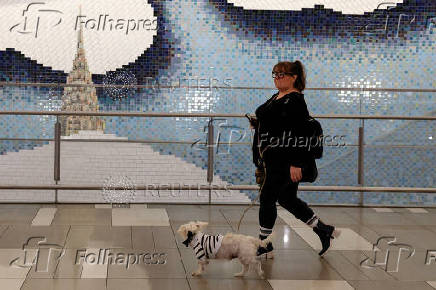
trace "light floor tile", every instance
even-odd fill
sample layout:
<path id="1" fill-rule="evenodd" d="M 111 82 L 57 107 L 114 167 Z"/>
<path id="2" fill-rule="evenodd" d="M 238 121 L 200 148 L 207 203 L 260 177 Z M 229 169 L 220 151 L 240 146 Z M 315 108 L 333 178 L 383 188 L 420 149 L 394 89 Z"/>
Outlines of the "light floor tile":
<path id="1" fill-rule="evenodd" d="M 112 209 L 112 204 L 95 204 L 95 208 L 102 209 Z"/>
<path id="2" fill-rule="evenodd" d="M 118 290 L 122 289 L 135 290 L 156 290 L 154 289 L 163 290 L 193 290 L 196 289 L 189 285 L 187 280 L 183 278 L 175 279 L 162 279 L 158 278 L 146 279 L 137 279 L 139 278 L 131 279 L 107 279 L 107 290 Z M 210 283 L 206 282 L 206 287 L 200 288 L 201 290 L 208 289 L 216 289 L 210 287 Z M 257 288 L 260 290 L 264 290 L 266 288 Z M 258 290 L 256 289 L 250 288 L 250 290 Z"/>
<path id="3" fill-rule="evenodd" d="M 147 208 L 147 204 L 130 204 L 130 208 L 135 208 L 142 209 Z"/>
<path id="4" fill-rule="evenodd" d="M 296 289 L 301 290 L 351 290 L 355 289 L 349 285 L 346 281 L 330 280 L 268 280 L 270 284 L 274 290 L 292 290 Z"/>
<path id="5" fill-rule="evenodd" d="M 341 231 L 341 235 L 337 238 L 333 239 L 331 245 L 330 250 L 354 250 L 358 251 L 371 250 L 373 249 L 373 245 L 364 238 L 352 230 L 348 228 L 336 228 Z M 313 249 L 317 250 L 321 250 L 321 243 L 318 236 L 313 232 L 312 228 L 307 227 L 305 228 L 297 228 L 293 228 L 293 230 L 310 245 Z"/>
<path id="6" fill-rule="evenodd" d="M 428 284 L 435 289 L 436 289 L 436 281 L 427 281 Z"/>
<path id="7" fill-rule="evenodd" d="M 381 213 L 385 212 L 386 213 L 393 213 L 394 211 L 392 209 L 388 208 L 373 208 L 374 211 Z"/>
<path id="8" fill-rule="evenodd" d="M 23 284 L 25 279 L 24 278 L 22 279 L 0 279 L 0 281 L 1 289 L 14 290 L 20 290 Z"/>
<path id="9" fill-rule="evenodd" d="M 309 226 L 297 218 L 295 218 L 290 212 L 281 209 L 281 210 L 276 211 L 278 212 L 278 216 L 287 224 L 291 227 L 294 228 L 299 227 L 306 228 Z"/>
<path id="10" fill-rule="evenodd" d="M 35 217 L 32 221 L 32 226 L 50 226 L 53 220 L 57 210 L 57 208 L 40 208 L 37 213 Z"/>
<path id="11" fill-rule="evenodd" d="M 406 209 L 412 213 L 429 213 L 426 209 L 422 208 L 408 208 Z"/>
<path id="12" fill-rule="evenodd" d="M 108 209 L 112 209 L 112 204 L 95 204 L 95 208 L 101 208 Z M 130 204 L 130 208 L 138 208 L 142 209 L 147 208 L 147 204 L 142 204 L 138 203 L 140 204 Z"/>
<path id="13" fill-rule="evenodd" d="M 112 211 L 112 226 L 170 226 L 169 221 L 168 215 L 165 209 L 153 208 L 142 209 L 134 208 L 113 208 Z"/>
<path id="14" fill-rule="evenodd" d="M 107 278 L 108 264 L 106 263 L 96 263 L 98 262 L 97 258 L 99 254 L 99 249 L 96 248 L 92 249 L 86 249 L 85 257 L 90 257 L 83 260 L 86 260 L 82 263 L 82 267 L 81 278 Z M 95 256 L 95 260 L 90 259 Z"/>
<path id="15" fill-rule="evenodd" d="M 331 250 L 373 250 L 373 245 L 364 238 L 352 230 L 348 228 L 336 228 L 342 232 L 339 238 L 332 240 Z M 278 214 L 291 228 L 313 248 L 316 250 L 321 250 L 321 244 L 319 239 L 317 235 L 313 232 L 312 228 L 309 227 L 304 223 L 297 219 L 290 213 L 284 210 L 279 210 Z"/>

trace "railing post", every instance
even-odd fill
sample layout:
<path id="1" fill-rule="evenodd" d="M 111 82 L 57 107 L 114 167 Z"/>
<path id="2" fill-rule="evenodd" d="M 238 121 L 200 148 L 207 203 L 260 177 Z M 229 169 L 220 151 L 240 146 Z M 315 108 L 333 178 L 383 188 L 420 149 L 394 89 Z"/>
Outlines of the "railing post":
<path id="1" fill-rule="evenodd" d="M 207 174 L 207 181 L 210 186 L 213 181 L 214 165 L 214 155 L 213 157 L 214 151 L 214 133 L 213 118 L 210 118 L 209 122 L 208 123 L 208 139 L 207 143 L 208 153 Z M 211 188 L 209 188 L 209 204 L 211 204 Z"/>
<path id="2" fill-rule="evenodd" d="M 54 178 L 56 185 L 60 179 L 60 143 L 61 129 L 61 125 L 59 121 L 59 115 L 57 115 L 56 118 L 55 128 L 54 137 L 55 142 L 54 147 Z M 58 201 L 58 192 L 56 188 L 55 193 L 55 203 L 59 202 Z"/>
<path id="3" fill-rule="evenodd" d="M 362 125 L 359 129 L 358 142 L 358 183 L 360 186 L 364 186 L 364 119 L 362 119 Z M 360 198 L 359 205 L 363 207 L 364 201 L 364 192 L 360 191 Z"/>

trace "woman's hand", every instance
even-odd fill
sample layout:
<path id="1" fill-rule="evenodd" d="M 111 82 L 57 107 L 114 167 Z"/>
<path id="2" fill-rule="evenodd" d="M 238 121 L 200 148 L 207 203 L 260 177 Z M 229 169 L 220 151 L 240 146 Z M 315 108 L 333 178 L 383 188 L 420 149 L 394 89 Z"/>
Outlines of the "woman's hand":
<path id="1" fill-rule="evenodd" d="M 293 182 L 297 182 L 301 180 L 302 178 L 302 171 L 300 167 L 298 167 L 290 166 L 290 173 L 291 179 Z"/>
<path id="2" fill-rule="evenodd" d="M 258 121 L 256 117 L 249 116 L 248 114 L 244 115 L 248 118 L 250 124 L 250 128 L 252 129 L 256 129 L 258 125 Z"/>

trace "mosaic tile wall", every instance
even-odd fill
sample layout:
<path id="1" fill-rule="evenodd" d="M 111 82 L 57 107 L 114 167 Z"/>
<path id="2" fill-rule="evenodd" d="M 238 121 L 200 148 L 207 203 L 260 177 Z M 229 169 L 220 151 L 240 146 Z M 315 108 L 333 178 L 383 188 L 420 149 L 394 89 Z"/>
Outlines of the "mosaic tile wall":
<path id="1" fill-rule="evenodd" d="M 148 1 L 153 8 L 159 28 L 150 47 L 133 61 L 105 74 L 93 74 L 93 83 L 144 84 L 153 84 L 209 85 L 212 78 L 212 88 L 149 88 L 116 90 L 97 88 L 100 110 L 175 112 L 251 113 L 275 91 L 266 89 L 243 89 L 234 87 L 273 87 L 270 75 L 272 66 L 280 60 L 301 60 L 307 69 L 308 87 L 381 88 L 405 88 L 434 89 L 436 85 L 435 71 L 436 7 L 434 0 L 404 1 L 389 9 L 385 7 L 359 15 L 342 13 L 317 5 L 299 11 L 259 10 L 245 10 L 225 1 L 187 0 Z M 436 179 L 436 123 L 431 121 L 381 121 L 365 121 L 365 185 L 372 186 L 434 187 Z M 396 92 L 375 91 L 371 92 L 305 90 L 305 99 L 312 114 L 355 114 L 419 116 L 436 114 L 436 93 Z M 234 184 L 254 184 L 253 168 L 250 145 L 245 144 L 228 147 L 229 135 L 233 141 L 250 143 L 252 134 L 244 117 L 224 120 L 215 120 L 215 128 L 221 137 L 215 160 L 215 174 Z M 105 133 L 113 133 L 131 139 L 205 141 L 206 118 L 107 118 Z M 357 148 L 358 120 L 321 120 L 326 135 L 345 135 L 346 147 L 328 147 L 324 156 L 319 162 L 320 178 L 314 185 L 357 185 Z M 0 81 L 39 82 L 65 82 L 67 72 L 53 69 L 27 57 L 12 46 L 0 51 Z M 60 110 L 62 90 L 54 88 L 20 87 L 2 86 L 0 90 L 0 110 Z M 14 138 L 52 138 L 55 118 L 44 116 L 0 116 L 0 136 Z M 366 193 L 364 202 L 374 204 L 436 204 L 435 196 L 427 194 Z M 207 152 L 200 146 L 174 144 L 170 145 L 153 144 L 154 149 L 166 154 L 173 154 L 206 169 Z M 359 193 L 302 192 L 303 199 L 315 203 L 359 203 Z M 1 141 L 0 153 L 35 147 L 42 143 Z M 385 145 L 401 145 L 415 145 L 396 149 Z"/>

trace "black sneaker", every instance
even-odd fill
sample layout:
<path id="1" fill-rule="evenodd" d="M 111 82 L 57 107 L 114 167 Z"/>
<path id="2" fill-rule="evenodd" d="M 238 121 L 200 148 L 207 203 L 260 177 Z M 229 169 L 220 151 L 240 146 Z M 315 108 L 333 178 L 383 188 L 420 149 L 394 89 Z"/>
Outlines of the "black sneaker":
<path id="1" fill-rule="evenodd" d="M 328 225 L 324 224 L 321 220 L 318 220 L 317 226 L 313 228 L 313 230 L 319 237 L 321 241 L 322 246 L 322 250 L 319 253 L 320 256 L 323 256 L 328 249 L 329 249 L 331 244 L 331 240 L 340 235 L 340 231 L 335 229 L 335 227 Z"/>
<path id="2" fill-rule="evenodd" d="M 270 254 L 272 259 L 272 253 L 270 253 L 271 252 L 273 251 L 273 247 L 271 242 L 269 242 L 266 247 L 258 247 L 257 252 L 257 256 L 266 256 L 264 257 L 268 258 L 268 254 L 269 252 Z"/>

